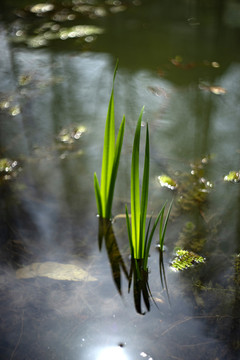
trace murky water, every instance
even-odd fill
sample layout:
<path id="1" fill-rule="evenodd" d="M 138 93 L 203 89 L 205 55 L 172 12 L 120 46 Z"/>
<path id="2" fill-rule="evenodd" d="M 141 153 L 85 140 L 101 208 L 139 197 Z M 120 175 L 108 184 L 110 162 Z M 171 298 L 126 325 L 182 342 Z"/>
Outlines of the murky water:
<path id="1" fill-rule="evenodd" d="M 203 359 L 221 359 L 234 360 L 240 358 L 240 327 L 239 320 L 240 280 L 239 239 L 240 194 L 239 181 L 240 159 L 239 94 L 240 80 L 239 21 L 240 7 L 237 1 L 124 1 L 56 1 L 46 4 L 13 0 L 0 3 L 0 146 L 1 236 L 0 308 L 1 324 L 0 359 L 134 360 Z M 145 105 L 143 120 L 149 124 L 151 153 L 150 184 L 148 213 L 156 214 L 166 200 L 174 199 L 163 256 L 166 284 L 162 284 L 156 233 L 150 253 L 148 283 L 151 291 L 149 312 L 141 297 L 141 316 L 132 284 L 128 292 L 128 282 L 130 267 L 128 239 L 124 215 L 125 205 L 130 203 L 130 173 L 131 151 L 136 123 L 143 105 Z M 115 84 L 115 108 L 117 128 L 125 113 L 126 129 L 113 206 L 114 221 L 111 235 L 99 242 L 98 233 L 99 229 L 93 185 L 93 173 L 100 175 L 104 129 L 114 67 L 118 57 L 119 67 Z M 206 262 L 175 273 L 170 266 L 177 248 L 185 249 L 205 258 Z M 167 175 L 177 184 L 175 191 L 160 186 L 159 175 Z M 223 181 L 230 171 L 235 171 L 236 181 Z"/>

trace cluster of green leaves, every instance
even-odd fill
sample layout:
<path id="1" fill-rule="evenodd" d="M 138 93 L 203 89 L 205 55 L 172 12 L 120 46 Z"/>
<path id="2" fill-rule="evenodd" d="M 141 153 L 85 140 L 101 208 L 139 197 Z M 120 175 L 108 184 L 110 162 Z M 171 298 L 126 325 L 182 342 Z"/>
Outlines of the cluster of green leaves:
<path id="1" fill-rule="evenodd" d="M 126 205 L 126 215 L 128 234 L 130 245 L 132 258 L 136 260 L 143 259 L 143 269 L 147 270 L 147 263 L 150 247 L 156 227 L 160 221 L 159 237 L 160 249 L 162 252 L 163 248 L 165 234 L 170 212 L 172 204 L 170 206 L 164 224 L 164 214 L 166 203 L 161 209 L 151 229 L 152 216 L 150 219 L 146 228 L 148 198 L 149 186 L 149 167 L 150 161 L 149 136 L 148 123 L 146 127 L 145 155 L 141 194 L 140 198 L 139 156 L 141 129 L 141 125 L 144 108 L 143 106 L 138 120 L 136 128 L 132 153 L 131 178 L 131 225 L 127 207 Z M 125 118 L 124 115 L 119 130 L 116 143 L 115 142 L 114 98 L 114 83 L 118 65 L 117 61 L 114 73 L 113 80 L 113 84 L 106 121 L 102 163 L 101 188 L 96 174 L 94 172 L 94 184 L 98 213 L 101 218 L 106 219 L 111 219 L 111 214 L 114 191 L 118 168 L 123 140 L 125 124 Z"/>
<path id="2" fill-rule="evenodd" d="M 224 176 L 224 181 L 231 182 L 236 182 L 234 183 L 240 182 L 240 171 L 236 172 L 238 171 L 230 171 L 228 175 Z"/>
<path id="3" fill-rule="evenodd" d="M 140 196 L 139 173 L 139 153 L 142 117 L 144 108 L 142 108 L 138 121 L 135 133 L 132 155 L 131 176 L 131 225 L 127 207 L 126 205 L 126 215 L 128 234 L 131 250 L 132 258 L 137 259 L 144 259 L 143 268 L 147 269 L 147 263 L 150 247 L 156 227 L 160 219 L 160 228 L 159 233 L 160 249 L 163 250 L 163 246 L 166 229 L 171 208 L 170 206 L 165 222 L 163 223 L 165 207 L 166 203 L 160 211 L 150 232 L 152 216 L 150 217 L 146 231 L 147 208 L 148 203 L 149 181 L 149 165 L 150 161 L 149 138 L 148 123 L 146 129 L 145 152 L 143 175 L 142 183 L 141 198 Z"/>
<path id="4" fill-rule="evenodd" d="M 199 263 L 204 263 L 205 261 L 205 259 L 201 256 L 191 251 L 189 251 L 180 249 L 176 251 L 176 256 L 174 259 L 171 264 L 171 267 L 176 271 L 187 269 Z"/>
<path id="5" fill-rule="evenodd" d="M 114 73 L 113 80 L 113 85 L 110 99 L 109 103 L 107 116 L 106 121 L 103 152 L 102 162 L 101 183 L 101 187 L 99 186 L 99 182 L 96 173 L 94 173 L 94 185 L 97 204 L 98 212 L 99 216 L 103 218 L 110 219 L 111 217 L 112 206 L 115 184 L 116 180 L 120 157 L 123 140 L 125 124 L 125 117 L 124 115 L 119 129 L 116 144 L 115 141 L 115 127 L 114 104 L 114 83 L 117 70 L 118 66 L 118 62 L 117 62 Z"/>

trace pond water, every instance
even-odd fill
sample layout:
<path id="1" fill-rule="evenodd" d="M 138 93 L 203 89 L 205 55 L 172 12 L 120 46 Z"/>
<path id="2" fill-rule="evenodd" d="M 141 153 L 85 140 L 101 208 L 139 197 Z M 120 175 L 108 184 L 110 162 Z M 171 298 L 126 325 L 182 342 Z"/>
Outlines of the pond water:
<path id="1" fill-rule="evenodd" d="M 2 0 L 0 6 L 0 187 L 1 195 L 0 238 L 1 327 L 0 359 L 117 360 L 224 359 L 231 360 L 240 359 L 240 182 L 240 119 L 239 115 L 240 89 L 240 5 L 238 1 L 131 0 L 114 1 L 80 0 L 52 1 L 44 4 L 26 0 Z M 146 308 L 143 297 L 140 306 L 132 283 L 129 290 L 130 252 L 124 215 L 126 203 L 130 209 L 130 171 L 132 146 L 136 122 L 144 104 L 142 134 L 144 143 L 145 125 L 148 121 L 150 136 L 150 180 L 148 213 L 156 215 L 166 200 L 174 200 L 166 235 L 163 259 L 157 246 L 158 236 L 156 232 L 150 252 L 148 278 L 150 309 Z M 100 176 L 105 123 L 116 59 L 120 61 L 115 83 L 115 112 L 117 129 L 124 113 L 126 117 L 126 127 L 113 205 L 114 220 L 109 237 L 99 239 L 99 227 L 93 183 L 94 171 Z M 205 261 L 180 271 L 174 271 L 170 265 L 176 255 L 176 249 L 183 249 L 203 257 Z M 161 185 L 159 176 L 167 175 L 177 185 L 173 190 Z M 226 176 L 233 171 L 231 182 Z"/>

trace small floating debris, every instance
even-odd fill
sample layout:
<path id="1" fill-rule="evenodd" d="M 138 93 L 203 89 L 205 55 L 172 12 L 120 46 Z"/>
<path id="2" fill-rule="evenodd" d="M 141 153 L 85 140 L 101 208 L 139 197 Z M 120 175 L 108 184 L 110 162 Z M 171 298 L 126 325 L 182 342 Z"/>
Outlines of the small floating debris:
<path id="1" fill-rule="evenodd" d="M 0 110 L 4 110 L 9 108 L 10 106 L 10 101 L 12 100 L 8 99 L 4 99 L 6 100 L 1 100 L 0 103 Z"/>
<path id="2" fill-rule="evenodd" d="M 82 134 L 86 132 L 86 127 L 82 125 L 73 125 L 69 127 L 62 129 L 57 137 L 57 140 L 65 144 L 73 144 L 75 140 L 79 140 L 82 135 Z"/>
<path id="3" fill-rule="evenodd" d="M 33 263 L 30 265 L 21 268 L 16 271 L 16 277 L 19 279 L 26 279 L 38 277 L 45 277 L 56 280 L 75 281 L 86 281 L 88 282 L 97 281 L 97 279 L 91 276 L 88 272 L 84 270 L 79 266 L 72 264 L 64 264 L 56 262 L 44 262 L 42 263 Z"/>
<path id="4" fill-rule="evenodd" d="M 17 165 L 17 161 L 13 161 L 9 159 L 5 158 L 1 158 L 3 159 L 0 159 L 0 173 L 11 173 L 13 170 Z"/>
<path id="5" fill-rule="evenodd" d="M 11 160 L 7 158 L 3 158 L 1 159 L 0 160 L 0 179 L 7 180 L 8 180 L 12 179 L 12 177 L 16 176 L 17 172 L 16 170 L 19 162 Z"/>
<path id="6" fill-rule="evenodd" d="M 240 182 L 240 171 L 236 172 L 238 171 L 230 171 L 228 175 L 224 176 L 224 181 L 229 182 L 233 182 L 235 183 Z"/>
<path id="7" fill-rule="evenodd" d="M 161 175 L 157 177 L 157 178 L 159 182 L 162 187 L 166 187 L 170 189 L 171 190 L 175 190 L 177 188 L 177 184 L 176 183 L 173 179 L 166 175 Z"/>
<path id="8" fill-rule="evenodd" d="M 202 90 L 208 91 L 216 95 L 225 95 L 227 92 L 228 91 L 224 88 L 219 86 L 210 86 L 202 84 L 200 84 L 199 87 Z"/>
<path id="9" fill-rule="evenodd" d="M 9 96 L 4 99 L 0 99 L 0 110 L 7 112 L 8 114 L 12 116 L 16 116 L 20 114 L 21 113 L 21 109 L 19 105 L 17 104 L 12 96 Z"/>
<path id="10" fill-rule="evenodd" d="M 21 112 L 20 106 L 18 105 L 14 105 L 16 106 L 12 106 L 9 110 L 9 114 L 12 116 L 16 116 L 20 114 Z"/>
<path id="11" fill-rule="evenodd" d="M 191 251 L 179 249 L 176 253 L 176 256 L 171 263 L 171 267 L 174 271 L 178 271 L 183 270 L 190 268 L 199 263 L 204 263 L 206 259 L 199 255 Z"/>

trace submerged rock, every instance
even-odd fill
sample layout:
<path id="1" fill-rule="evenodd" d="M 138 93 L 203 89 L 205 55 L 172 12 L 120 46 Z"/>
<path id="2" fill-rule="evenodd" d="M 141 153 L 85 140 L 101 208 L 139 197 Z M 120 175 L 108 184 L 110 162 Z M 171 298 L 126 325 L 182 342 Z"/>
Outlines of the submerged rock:
<path id="1" fill-rule="evenodd" d="M 97 279 L 91 276 L 87 271 L 83 270 L 80 266 L 72 264 L 64 264 L 56 262 L 45 262 L 41 263 L 33 263 L 30 265 L 21 268 L 16 271 L 16 277 L 19 279 L 25 279 L 37 277 L 45 277 L 50 278 L 56 280 L 79 281 L 97 281 Z"/>

